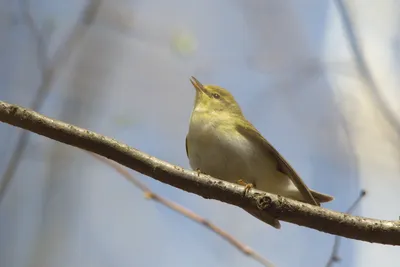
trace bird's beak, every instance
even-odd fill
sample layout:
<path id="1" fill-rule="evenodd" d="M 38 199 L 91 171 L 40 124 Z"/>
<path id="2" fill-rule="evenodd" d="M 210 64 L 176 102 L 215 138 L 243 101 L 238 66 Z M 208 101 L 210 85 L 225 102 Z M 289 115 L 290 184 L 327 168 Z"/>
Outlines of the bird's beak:
<path id="1" fill-rule="evenodd" d="M 205 89 L 203 85 L 203 84 L 200 83 L 195 77 L 191 76 L 190 80 L 192 84 L 195 88 L 197 92 L 202 93 L 206 93 Z"/>

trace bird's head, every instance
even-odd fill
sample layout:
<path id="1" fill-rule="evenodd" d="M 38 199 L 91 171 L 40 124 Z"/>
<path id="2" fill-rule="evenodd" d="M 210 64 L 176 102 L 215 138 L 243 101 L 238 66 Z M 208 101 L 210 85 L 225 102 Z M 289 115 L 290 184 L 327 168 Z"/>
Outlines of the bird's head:
<path id="1" fill-rule="evenodd" d="M 196 94 L 194 106 L 194 111 L 211 112 L 227 112 L 228 114 L 241 116 L 242 114 L 241 108 L 234 98 L 232 94 L 227 90 L 221 87 L 214 85 L 204 85 L 192 76 L 190 80 L 196 90 Z"/>

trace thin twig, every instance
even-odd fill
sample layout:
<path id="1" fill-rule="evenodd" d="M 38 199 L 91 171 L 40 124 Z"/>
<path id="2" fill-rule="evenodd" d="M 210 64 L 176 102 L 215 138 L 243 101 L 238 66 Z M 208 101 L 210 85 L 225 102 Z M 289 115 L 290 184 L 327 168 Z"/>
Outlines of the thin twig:
<path id="1" fill-rule="evenodd" d="M 334 244 L 332 250 L 331 255 L 326 265 L 326 267 L 332 267 L 334 264 L 335 263 L 340 261 L 341 260 L 339 256 L 339 250 L 341 238 L 340 236 L 335 236 L 334 240 Z M 366 195 L 366 191 L 364 190 L 362 190 L 357 198 L 354 202 L 348 209 L 346 212 L 348 214 L 352 214 L 355 209 L 361 201 L 364 196 Z"/>
<path id="2" fill-rule="evenodd" d="M 32 16 L 30 10 L 30 1 L 28 0 L 20 0 L 20 4 L 22 13 L 22 17 L 24 18 L 25 22 L 34 38 L 36 42 L 36 53 L 37 61 L 39 69 L 44 70 L 46 66 L 47 60 L 47 51 L 48 49 L 46 41 L 44 36 L 40 29 L 38 29 Z"/>
<path id="3" fill-rule="evenodd" d="M 396 117 L 391 110 L 387 106 L 387 104 L 379 92 L 380 91 L 378 87 L 368 66 L 359 43 L 356 31 L 354 28 L 348 9 L 343 1 L 344 0 L 333 0 L 341 17 L 346 34 L 349 41 L 350 47 L 353 53 L 356 63 L 359 72 L 362 76 L 367 85 L 368 90 L 372 96 L 383 115 L 396 131 L 400 134 L 400 124 Z"/>
<path id="4" fill-rule="evenodd" d="M 214 178 L 210 176 L 187 170 L 156 158 L 113 139 L 85 129 L 50 118 L 28 109 L 0 101 L 0 121 L 25 129 L 69 145 L 74 146 L 98 154 L 164 183 L 208 199 L 213 199 L 237 206 L 253 214 L 257 213 L 257 218 L 263 221 L 272 216 L 276 219 L 304 226 L 328 233 L 354 239 L 383 244 L 400 245 L 400 221 L 394 221 L 371 219 L 333 211 L 254 189 L 250 189 L 245 195 L 243 186 Z"/>
<path id="5" fill-rule="evenodd" d="M 93 156 L 99 160 L 107 164 L 113 168 L 135 186 L 144 192 L 146 198 L 151 199 L 165 206 L 202 225 L 215 233 L 220 236 L 243 253 L 248 256 L 254 259 L 260 263 L 264 266 L 268 267 L 272 267 L 274 266 L 271 262 L 266 259 L 249 247 L 243 244 L 228 233 L 223 230 L 204 218 L 182 206 L 164 198 L 150 190 L 147 186 L 140 181 L 131 174 L 124 168 L 119 164 L 104 157 L 98 155 L 94 153 L 89 153 Z"/>
<path id="6" fill-rule="evenodd" d="M 59 68 L 66 62 L 74 50 L 76 46 L 84 36 L 88 27 L 89 23 L 93 22 L 95 17 L 102 2 L 102 0 L 91 0 L 83 13 L 83 18 L 77 22 L 66 41 L 56 52 L 50 63 L 47 62 L 47 46 L 43 36 L 40 31 L 35 25 L 34 21 L 30 13 L 29 2 L 28 0 L 21 0 L 22 12 L 26 22 L 37 42 L 37 60 L 42 73 L 41 84 L 37 92 L 31 105 L 31 108 L 35 110 L 40 110 L 49 93 L 55 77 Z M 6 193 L 8 187 L 18 167 L 29 140 L 29 131 L 22 131 L 19 136 L 16 145 L 6 169 L 0 181 L 0 204 Z M 82 22 L 88 24 L 84 27 L 80 26 Z"/>

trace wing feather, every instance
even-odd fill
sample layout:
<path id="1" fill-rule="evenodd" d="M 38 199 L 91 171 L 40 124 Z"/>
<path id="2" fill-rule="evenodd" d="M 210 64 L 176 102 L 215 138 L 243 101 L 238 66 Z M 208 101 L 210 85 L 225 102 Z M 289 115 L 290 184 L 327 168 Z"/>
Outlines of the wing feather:
<path id="1" fill-rule="evenodd" d="M 188 147 L 188 143 L 187 138 L 186 136 L 185 142 L 185 146 L 187 157 L 189 157 Z"/>
<path id="2" fill-rule="evenodd" d="M 260 134 L 250 122 L 246 121 L 236 125 L 237 130 L 245 137 L 251 140 L 256 143 L 261 147 L 264 148 L 265 153 L 273 156 L 276 161 L 277 165 L 277 170 L 287 175 L 301 193 L 307 203 L 319 206 L 320 205 L 315 199 L 312 194 L 310 190 L 303 181 L 300 177 L 291 166 L 277 150 Z"/>

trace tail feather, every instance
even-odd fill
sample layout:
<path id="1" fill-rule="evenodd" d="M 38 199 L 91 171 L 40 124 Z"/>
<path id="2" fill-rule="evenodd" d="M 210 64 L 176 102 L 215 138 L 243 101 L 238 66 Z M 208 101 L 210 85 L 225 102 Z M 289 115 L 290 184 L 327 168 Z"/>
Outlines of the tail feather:
<path id="1" fill-rule="evenodd" d="M 321 193 L 316 191 L 310 190 L 312 194 L 316 201 L 320 203 L 329 202 L 335 199 L 334 198 L 334 197 Z"/>
<path id="2" fill-rule="evenodd" d="M 248 210 L 244 209 L 253 216 L 272 226 L 277 229 L 280 229 L 281 227 L 279 220 L 278 220 L 274 218 L 268 214 L 264 212 L 262 212 L 258 210 Z"/>

